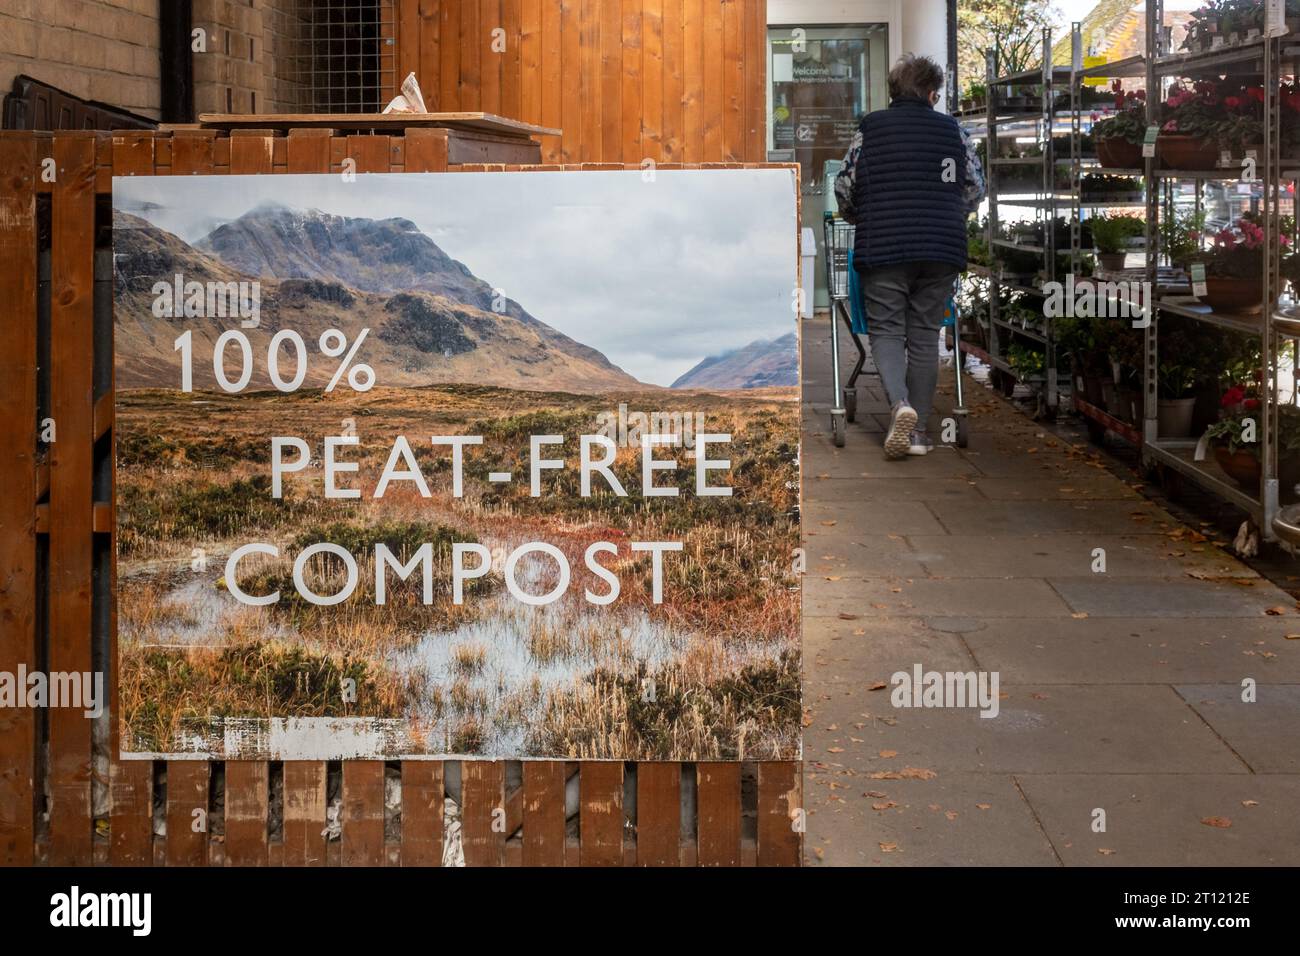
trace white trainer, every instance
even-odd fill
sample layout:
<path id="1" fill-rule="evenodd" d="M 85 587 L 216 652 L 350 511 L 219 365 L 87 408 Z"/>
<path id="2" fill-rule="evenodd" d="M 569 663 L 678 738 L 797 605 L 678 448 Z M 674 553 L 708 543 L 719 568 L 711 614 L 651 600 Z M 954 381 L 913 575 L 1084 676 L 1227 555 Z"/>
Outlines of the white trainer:
<path id="1" fill-rule="evenodd" d="M 908 456 L 911 445 L 911 434 L 918 419 L 917 412 L 905 402 L 900 401 L 893 409 L 889 431 L 884 442 L 885 457 L 889 460 L 898 460 Z"/>

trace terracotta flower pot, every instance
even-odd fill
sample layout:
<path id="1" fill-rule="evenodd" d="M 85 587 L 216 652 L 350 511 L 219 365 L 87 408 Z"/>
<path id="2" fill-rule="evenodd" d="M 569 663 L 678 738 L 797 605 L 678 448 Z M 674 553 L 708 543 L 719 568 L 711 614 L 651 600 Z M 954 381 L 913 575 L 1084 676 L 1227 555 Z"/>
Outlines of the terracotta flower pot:
<path id="1" fill-rule="evenodd" d="M 1261 472 L 1261 463 L 1259 458 L 1248 450 L 1242 449 L 1233 452 L 1223 445 L 1216 445 L 1214 450 L 1216 460 L 1223 471 L 1245 489 L 1258 489 Z"/>
<path id="2" fill-rule="evenodd" d="M 1172 134 L 1161 134 L 1157 141 L 1157 153 L 1165 168 L 1183 170 L 1209 170 L 1217 168 L 1219 152 L 1216 141 L 1192 136 Z"/>
<path id="3" fill-rule="evenodd" d="M 1159 399 L 1157 411 L 1159 438 L 1185 438 L 1191 436 L 1196 401 L 1195 397 L 1175 399 Z"/>
<path id="4" fill-rule="evenodd" d="M 1262 278 L 1217 277 L 1206 276 L 1206 295 L 1197 297 L 1217 312 L 1258 314 L 1262 311 L 1263 299 L 1263 289 Z"/>
<path id="5" fill-rule="evenodd" d="M 1114 253 L 1102 253 L 1098 252 L 1096 256 L 1098 264 L 1102 269 L 1112 272 L 1120 271 L 1124 268 L 1126 259 L 1126 253 L 1122 252 Z"/>
<path id="6" fill-rule="evenodd" d="M 1098 161 L 1103 168 L 1137 169 L 1143 166 L 1142 148 L 1140 144 L 1135 144 L 1118 137 L 1096 139 L 1095 144 Z"/>

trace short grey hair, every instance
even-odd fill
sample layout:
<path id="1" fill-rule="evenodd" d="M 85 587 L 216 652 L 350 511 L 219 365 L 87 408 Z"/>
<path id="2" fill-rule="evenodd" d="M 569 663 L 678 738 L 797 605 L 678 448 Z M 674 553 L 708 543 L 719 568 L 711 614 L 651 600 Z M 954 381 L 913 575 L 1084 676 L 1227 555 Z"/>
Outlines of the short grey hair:
<path id="1" fill-rule="evenodd" d="M 891 100 L 904 95 L 928 100 L 929 96 L 943 87 L 944 79 L 944 70 L 930 57 L 904 54 L 891 69 L 888 76 L 888 87 Z"/>

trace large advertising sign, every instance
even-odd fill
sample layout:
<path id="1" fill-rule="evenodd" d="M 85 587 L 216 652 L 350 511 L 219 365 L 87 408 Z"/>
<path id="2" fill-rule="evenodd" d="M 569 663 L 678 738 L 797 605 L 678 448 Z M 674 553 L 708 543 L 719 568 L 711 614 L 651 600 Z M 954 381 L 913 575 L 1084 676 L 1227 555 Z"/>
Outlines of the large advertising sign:
<path id="1" fill-rule="evenodd" d="M 799 402 L 794 171 L 774 169 L 115 178 L 114 189 L 118 684 L 125 756 L 294 759 L 458 757 L 660 760 L 789 759 L 798 757 L 800 722 Z"/>

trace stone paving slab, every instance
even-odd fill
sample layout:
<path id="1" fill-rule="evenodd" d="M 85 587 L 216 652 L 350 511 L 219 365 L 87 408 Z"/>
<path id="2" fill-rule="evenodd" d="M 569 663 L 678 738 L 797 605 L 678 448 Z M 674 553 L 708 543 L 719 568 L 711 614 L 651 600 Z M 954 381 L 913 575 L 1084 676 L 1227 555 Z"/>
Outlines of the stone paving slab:
<path id="1" fill-rule="evenodd" d="M 997 582 L 998 602 L 989 606 L 989 582 L 978 579 L 958 579 L 940 580 L 921 578 L 872 579 L 847 577 L 837 581 L 804 577 L 803 612 L 805 617 L 832 616 L 848 613 L 863 619 L 894 616 L 908 617 L 961 616 L 977 611 L 982 618 L 996 618 L 1069 616 L 1071 610 L 1054 590 L 1041 580 L 1010 579 Z"/>
<path id="2" fill-rule="evenodd" d="M 972 482 L 987 499 L 1009 501 L 1050 500 L 1095 500 L 1116 499 L 1134 501 L 1145 500 L 1134 488 L 1117 481 L 1112 476 L 1097 476 L 1084 474 L 1066 478 L 1044 477 L 994 477 L 982 475 Z"/>
<path id="3" fill-rule="evenodd" d="M 810 864 L 857 866 L 960 866 L 1059 865 L 1053 849 L 1011 776 L 986 774 L 948 774 L 928 780 L 872 780 L 830 765 L 808 769 L 804 795 L 809 810 L 806 848 Z M 846 831 L 855 835 L 851 841 L 839 836 Z"/>
<path id="4" fill-rule="evenodd" d="M 828 527 L 818 522 L 817 530 L 805 538 L 806 584 L 817 579 L 837 579 L 846 576 L 895 576 L 918 577 L 925 576 L 926 571 L 913 553 L 905 538 L 899 535 L 853 535 L 836 526 Z"/>
<path id="5" fill-rule="evenodd" d="M 1053 578 L 1048 581 L 1073 610 L 1094 617 L 1146 617 L 1197 618 L 1257 617 L 1266 616 L 1270 608 L 1281 614 L 1292 613 L 1295 603 L 1287 594 L 1263 579 L 1240 578 L 1229 580 L 1170 579 L 1157 582 L 1104 575 Z"/>
<path id="6" fill-rule="evenodd" d="M 806 667 L 806 696 L 810 699 L 829 685 L 847 684 L 854 691 L 861 691 L 901 669 L 909 669 L 916 660 L 924 661 L 927 666 L 942 670 L 967 671 L 978 666 L 961 635 L 931 629 L 923 620 L 912 618 L 876 618 L 861 620 L 842 620 L 837 617 L 809 617 L 804 627 L 804 651 Z"/>
<path id="7" fill-rule="evenodd" d="M 1300 807 L 1300 775 L 1140 774 L 1070 774 L 1017 776 L 1016 780 L 1064 864 L 1071 866 L 1249 866 L 1295 864 L 1297 839 L 1296 807 Z M 1100 807 L 1106 811 L 1106 833 L 1092 833 L 1093 810 Z M 1194 882 L 1171 872 L 1170 880 L 1175 889 Z"/>
<path id="8" fill-rule="evenodd" d="M 1300 682 L 1300 640 L 1288 640 L 1284 619 L 1266 617 L 1255 619 L 1187 619 L 1167 618 L 1010 619 L 980 622 L 977 628 L 963 630 L 959 636 L 983 669 L 1000 671 L 1003 680 L 1018 683 L 1059 684 L 1198 683 L 1253 676 L 1262 683 Z M 931 631 L 943 628 L 943 621 L 929 621 Z"/>
<path id="9" fill-rule="evenodd" d="M 985 534 L 1012 535 L 1069 532 L 1100 534 L 1159 532 L 1158 524 L 1163 521 L 1173 522 L 1172 517 L 1152 504 L 1110 500 L 1094 501 L 991 501 L 974 510 L 953 502 L 936 502 L 931 509 L 949 534 Z"/>
<path id="10" fill-rule="evenodd" d="M 973 708 L 902 709 L 891 706 L 891 688 L 855 693 L 827 693 L 824 700 L 806 702 L 813 710 L 813 723 L 805 733 L 805 760 L 839 760 L 868 773 L 910 767 L 942 774 L 957 772 L 1006 773 L 1225 773 L 1250 774 L 1248 768 L 1170 686 L 1081 686 L 1002 684 L 998 717 L 984 718 Z M 877 756 L 882 750 L 899 754 L 886 760 Z M 841 728 L 837 732 L 812 731 L 832 725 Z"/>
<path id="11" fill-rule="evenodd" d="M 835 535 L 868 536 L 922 534 L 943 534 L 944 529 L 926 503 L 919 501 L 892 501 L 868 500 L 857 502 L 850 508 L 839 502 L 828 502 L 805 498 L 802 512 L 805 534 L 809 538 L 826 536 L 831 533 Z M 832 525 L 822 524 L 828 521 L 836 522 Z"/>
<path id="12" fill-rule="evenodd" d="M 1256 660 L 1241 668 L 1242 675 L 1256 680 L 1256 700 L 1251 703 L 1242 702 L 1243 689 L 1240 682 L 1206 685 L 1179 685 L 1176 689 L 1188 703 L 1255 772 L 1262 774 L 1283 773 L 1300 774 L 1300 684 L 1265 684 L 1264 669 Z M 1297 840 L 1300 841 L 1300 821 L 1297 822 Z M 1294 807 L 1300 819 L 1300 802 Z"/>
<path id="13" fill-rule="evenodd" d="M 1056 577 L 1090 574 L 1095 563 L 1094 549 L 1104 549 L 1105 571 L 1099 578 L 1128 577 L 1188 578 L 1192 575 L 1258 578 L 1254 571 L 1210 545 L 1195 553 L 1184 544 L 1153 534 L 1115 535 L 1085 535 L 1074 533 L 1031 535 L 907 535 L 914 557 L 935 577 Z"/>

